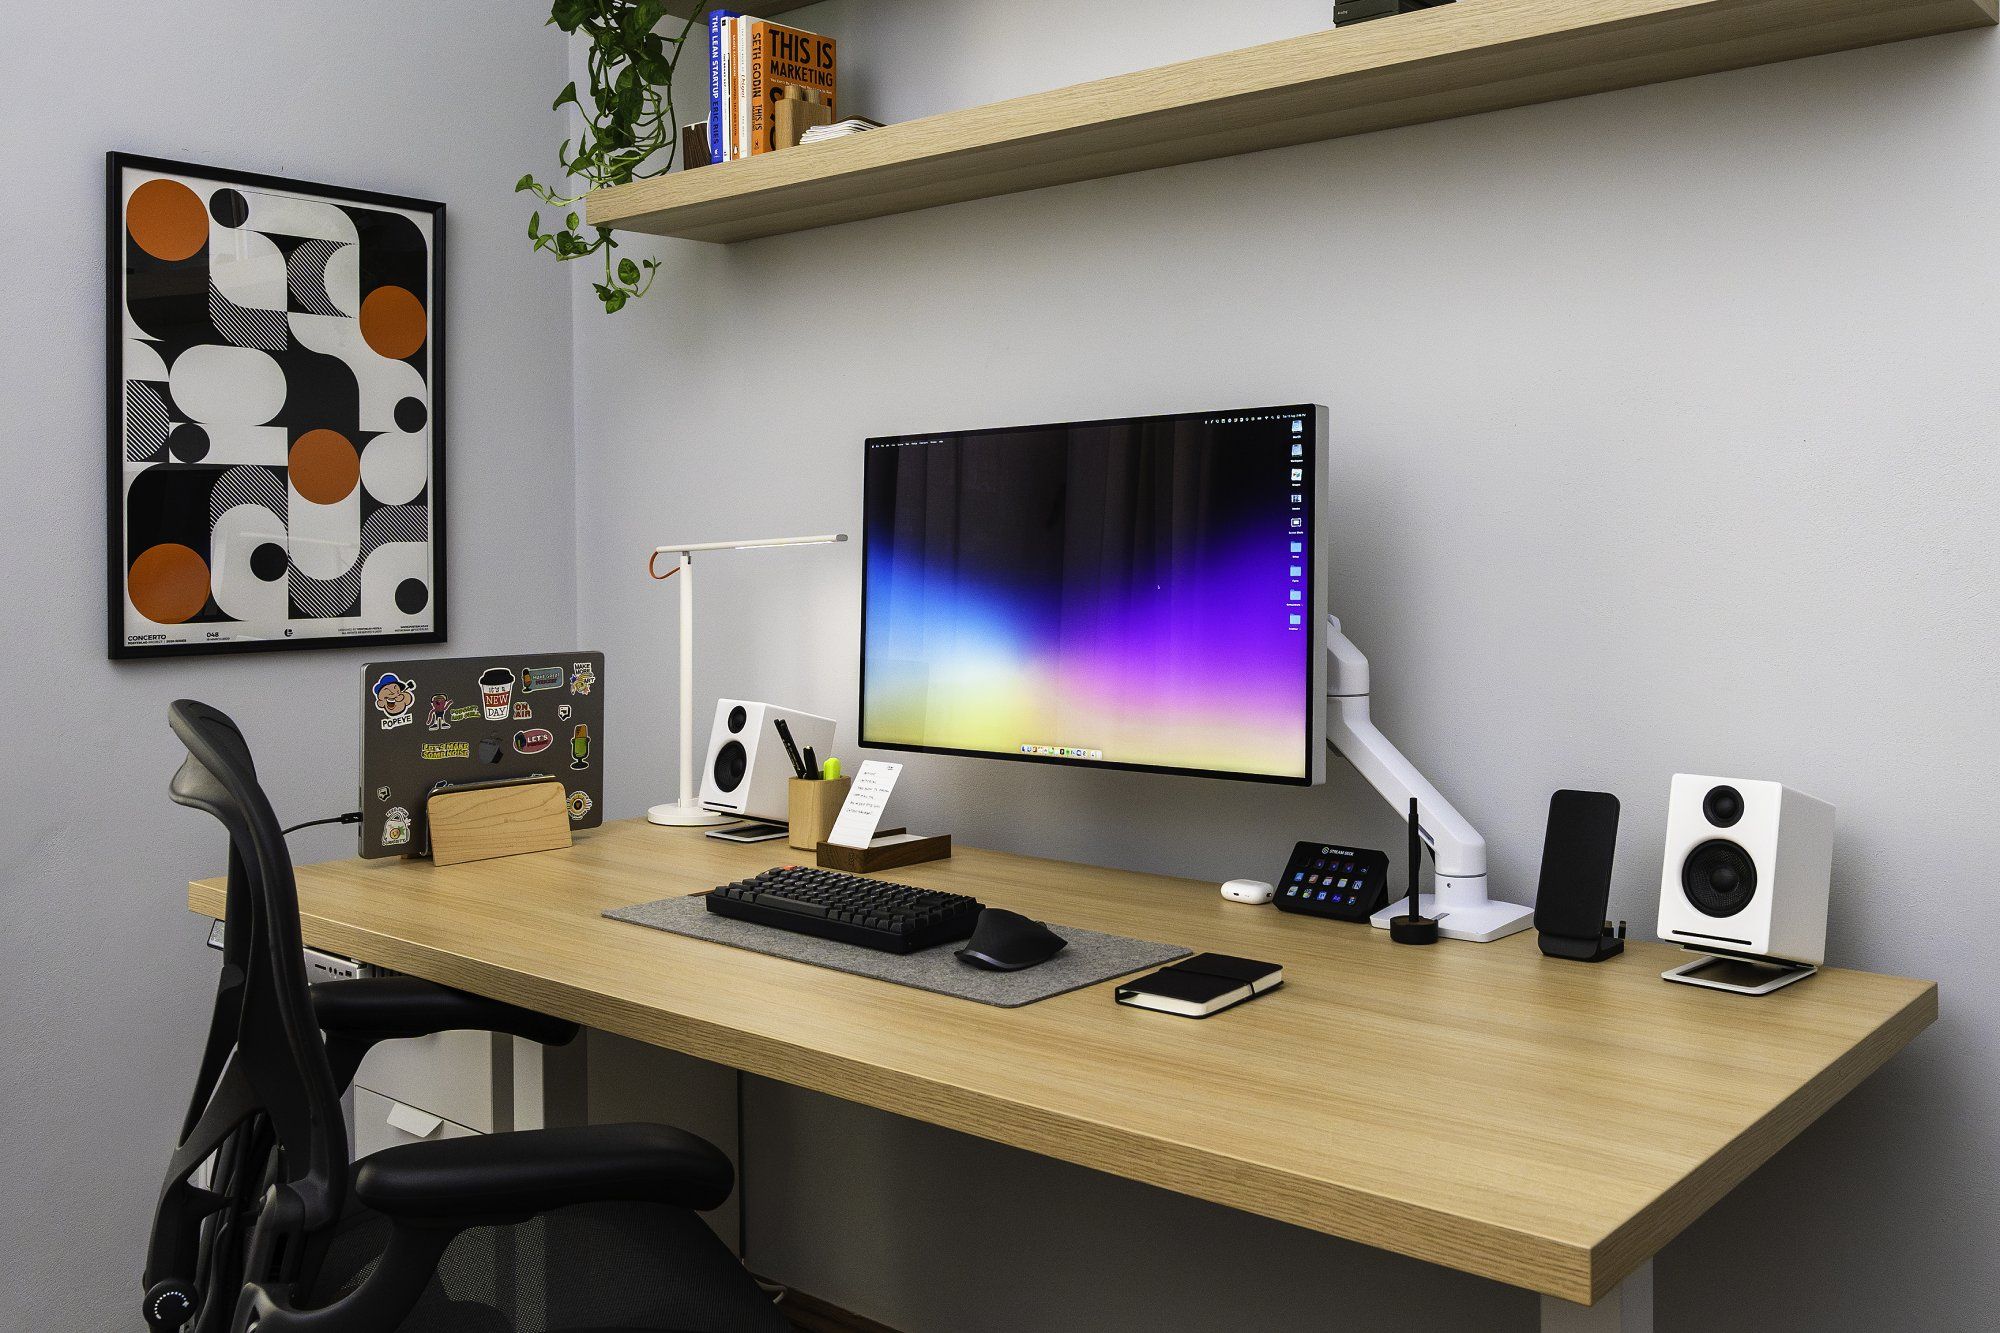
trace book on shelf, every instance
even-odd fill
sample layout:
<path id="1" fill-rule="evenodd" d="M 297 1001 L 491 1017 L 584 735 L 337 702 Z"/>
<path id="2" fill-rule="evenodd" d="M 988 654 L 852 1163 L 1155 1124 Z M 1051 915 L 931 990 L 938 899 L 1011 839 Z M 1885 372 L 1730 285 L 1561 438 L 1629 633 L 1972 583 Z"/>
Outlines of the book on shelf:
<path id="1" fill-rule="evenodd" d="M 836 123 L 812 127 L 804 131 L 800 141 L 801 145 L 847 137 L 882 127 L 882 123 L 860 117 L 852 117 Z"/>
<path id="2" fill-rule="evenodd" d="M 775 150 L 776 105 L 787 86 L 801 88 L 831 119 L 837 93 L 836 42 L 831 38 L 721 8 L 710 13 L 710 143 L 714 162 L 739 160 Z"/>
<path id="3" fill-rule="evenodd" d="M 709 142 L 711 162 L 727 161 L 726 113 L 730 100 L 727 94 L 728 89 L 729 67 L 725 43 L 730 21 L 739 16 L 735 10 L 717 9 L 709 13 L 710 86 Z"/>

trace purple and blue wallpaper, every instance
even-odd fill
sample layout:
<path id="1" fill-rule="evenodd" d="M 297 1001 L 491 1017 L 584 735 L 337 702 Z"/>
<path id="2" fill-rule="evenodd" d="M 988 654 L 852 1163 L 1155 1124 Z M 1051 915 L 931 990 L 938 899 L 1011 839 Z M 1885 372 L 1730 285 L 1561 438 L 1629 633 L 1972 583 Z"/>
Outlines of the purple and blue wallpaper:
<path id="1" fill-rule="evenodd" d="M 1323 642 L 1312 623 L 1314 451 L 1310 416 L 1293 412 L 1161 419 L 869 442 L 866 464 L 863 744 L 1303 779 L 1307 770 L 1312 658 Z"/>

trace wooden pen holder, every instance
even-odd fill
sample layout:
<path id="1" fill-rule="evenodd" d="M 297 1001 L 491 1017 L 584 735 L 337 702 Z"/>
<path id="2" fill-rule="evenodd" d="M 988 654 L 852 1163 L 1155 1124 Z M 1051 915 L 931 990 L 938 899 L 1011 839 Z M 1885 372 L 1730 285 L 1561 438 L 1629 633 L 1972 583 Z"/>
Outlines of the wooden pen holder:
<path id="1" fill-rule="evenodd" d="M 789 783 L 788 803 L 789 847 L 814 852 L 829 835 L 852 786 L 852 778 L 844 777 L 830 780 L 791 779 Z"/>

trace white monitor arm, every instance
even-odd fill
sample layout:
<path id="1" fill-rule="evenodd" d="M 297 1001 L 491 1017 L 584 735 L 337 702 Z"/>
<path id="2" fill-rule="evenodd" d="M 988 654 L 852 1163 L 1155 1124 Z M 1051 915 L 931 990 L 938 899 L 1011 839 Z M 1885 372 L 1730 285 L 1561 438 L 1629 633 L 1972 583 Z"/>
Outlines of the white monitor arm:
<path id="1" fill-rule="evenodd" d="M 1532 921 L 1532 908 L 1490 900 L 1487 890 L 1486 841 L 1415 768 L 1371 720 L 1369 704 L 1370 674 L 1367 659 L 1343 632 L 1338 618 L 1327 616 L 1327 740 L 1330 747 L 1350 763 L 1402 815 L 1413 797 L 1418 803 L 1420 836 L 1432 853 L 1436 873 L 1432 893 L 1419 895 L 1423 914 L 1439 918 L 1441 934 L 1451 938 L 1487 942 L 1524 930 Z M 1372 924 L 1386 930 L 1389 918 L 1405 910 L 1401 897 L 1373 917 Z"/>

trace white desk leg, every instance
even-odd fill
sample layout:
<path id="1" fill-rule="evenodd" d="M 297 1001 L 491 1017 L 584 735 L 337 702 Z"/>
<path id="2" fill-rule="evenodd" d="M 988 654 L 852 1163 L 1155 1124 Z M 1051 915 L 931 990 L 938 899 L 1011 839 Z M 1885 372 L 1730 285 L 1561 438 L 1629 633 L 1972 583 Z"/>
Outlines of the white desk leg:
<path id="1" fill-rule="evenodd" d="M 1649 1259 L 1624 1280 L 1619 1286 L 1594 1305 L 1584 1306 L 1547 1295 L 1542 1296 L 1541 1333 L 1654 1333 L 1653 1264 Z"/>

